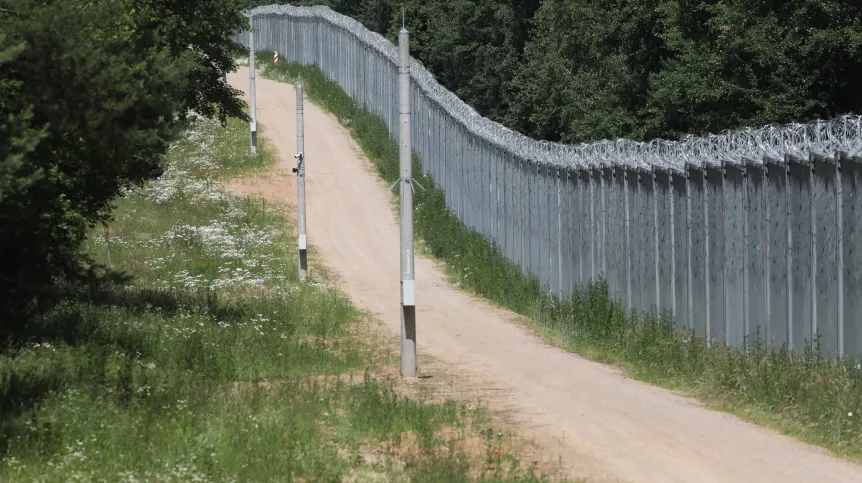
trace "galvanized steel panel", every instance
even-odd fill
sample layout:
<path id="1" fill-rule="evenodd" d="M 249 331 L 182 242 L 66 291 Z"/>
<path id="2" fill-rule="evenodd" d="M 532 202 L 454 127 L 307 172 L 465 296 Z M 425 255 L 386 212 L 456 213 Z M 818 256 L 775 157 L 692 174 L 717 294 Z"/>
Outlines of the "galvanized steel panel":
<path id="1" fill-rule="evenodd" d="M 793 327 L 793 347 L 800 352 L 806 347 L 810 347 L 813 343 L 812 322 L 812 301 L 811 294 L 812 270 L 811 255 L 812 244 L 811 215 L 812 191 L 810 185 L 811 171 L 809 166 L 792 163 L 790 167 L 790 217 L 792 236 L 792 287 L 791 300 Z"/>
<path id="2" fill-rule="evenodd" d="M 628 308 L 629 301 L 631 262 L 629 254 L 629 243 L 630 245 L 629 232 L 630 202 L 628 194 L 628 172 L 623 169 L 616 169 L 618 193 L 617 192 L 618 204 L 618 260 L 620 271 L 618 275 L 619 289 L 619 300 L 622 302 L 623 306 Z"/>
<path id="3" fill-rule="evenodd" d="M 692 310 L 691 315 L 691 327 L 702 335 L 707 336 L 707 312 L 708 308 L 706 291 L 707 283 L 707 250 L 705 206 L 704 175 L 704 171 L 696 168 L 690 168 L 690 178 L 689 187 L 690 191 L 691 241 L 691 295 L 690 302 Z"/>
<path id="4" fill-rule="evenodd" d="M 641 173 L 642 222 L 641 237 L 642 275 L 641 282 L 642 286 L 641 303 L 644 311 L 652 311 L 657 309 L 657 270 L 656 261 L 657 257 L 656 246 L 657 241 L 656 226 L 656 203 L 653 173 Z"/>
<path id="5" fill-rule="evenodd" d="M 561 265 L 560 269 L 563 280 L 561 289 L 564 298 L 571 296 L 573 291 L 572 270 L 572 223 L 573 217 L 571 187 L 571 173 L 568 169 L 561 172 L 560 184 L 561 206 L 561 239 L 560 241 L 562 249 Z"/>
<path id="6" fill-rule="evenodd" d="M 586 215 L 585 202 L 586 197 L 584 193 L 586 189 L 582 171 L 576 171 L 575 185 L 576 205 L 575 211 L 576 217 L 575 246 L 576 278 L 578 285 L 583 285 L 587 279 L 585 268 L 588 251 L 585 247 L 588 246 L 587 226 L 585 220 Z"/>
<path id="7" fill-rule="evenodd" d="M 601 207 L 600 204 L 600 177 L 596 170 L 590 170 L 586 171 L 589 180 L 590 192 L 589 218 L 591 238 L 591 247 L 590 280 L 595 281 L 598 277 L 601 270 L 602 244 L 600 226 Z"/>
<path id="8" fill-rule="evenodd" d="M 595 239 L 594 226 L 592 218 L 593 198 L 593 189 L 589 170 L 581 170 L 578 177 L 582 187 L 582 208 L 581 212 L 582 226 L 582 237 L 583 263 L 583 283 L 586 284 L 591 280 L 593 263 L 595 252 Z"/>
<path id="9" fill-rule="evenodd" d="M 550 290 L 550 223 L 549 188 L 550 176 L 549 169 L 546 165 L 539 168 L 539 220 L 540 242 L 540 280 L 543 287 Z"/>
<path id="10" fill-rule="evenodd" d="M 515 223 L 514 212 L 515 208 L 514 203 L 514 195 L 515 185 L 513 175 L 513 158 L 511 153 L 505 152 L 504 166 L 505 212 L 505 230 L 506 244 L 505 255 L 511 262 L 515 263 Z"/>
<path id="11" fill-rule="evenodd" d="M 614 297 L 625 306 L 627 293 L 627 255 L 628 247 L 626 238 L 625 217 L 626 208 L 625 183 L 625 171 L 621 168 L 614 168 L 612 200 L 610 205 L 613 209 L 613 227 L 612 232 L 615 273 L 614 292 Z"/>
<path id="12" fill-rule="evenodd" d="M 689 308 L 688 271 L 690 254 L 689 249 L 689 228 L 687 190 L 687 183 L 686 176 L 681 174 L 673 174 L 671 177 L 674 225 L 673 230 L 674 252 L 673 261 L 675 268 L 675 272 L 673 280 L 673 288 L 675 295 L 675 319 L 678 326 L 689 327 Z"/>
<path id="13" fill-rule="evenodd" d="M 722 169 L 707 168 L 708 221 L 708 271 L 709 321 L 709 334 L 713 341 L 722 344 L 726 343 L 726 328 L 724 290 L 725 246 L 724 240 L 723 207 L 724 203 Z"/>
<path id="14" fill-rule="evenodd" d="M 523 257 L 524 249 L 524 237 L 523 218 L 527 212 L 524 205 L 525 194 L 524 193 L 522 161 L 516 156 L 513 157 L 512 172 L 513 180 L 515 188 L 513 191 L 514 196 L 513 203 L 514 214 L 513 218 L 514 222 L 514 261 L 520 266 L 522 271 L 526 271 Z"/>
<path id="15" fill-rule="evenodd" d="M 673 300 L 675 288 L 673 274 L 676 248 L 673 243 L 675 235 L 673 221 L 671 175 L 665 172 L 656 172 L 654 185 L 656 205 L 657 233 L 658 275 L 658 285 L 659 301 L 658 312 L 673 315 Z"/>
<path id="16" fill-rule="evenodd" d="M 495 146 L 493 160 L 494 158 L 495 184 L 494 186 L 496 206 L 495 211 L 496 239 L 496 244 L 501 253 L 505 253 L 506 247 L 506 240 L 505 231 L 506 233 L 505 190 L 506 185 L 505 176 L 505 168 L 503 154 L 501 150 Z"/>
<path id="17" fill-rule="evenodd" d="M 838 243 L 837 192 L 837 164 L 817 160 L 814 166 L 815 181 L 813 185 L 814 190 L 813 194 L 815 214 L 816 246 L 816 327 L 821 336 L 821 350 L 824 355 L 835 357 L 839 354 L 838 289 Z"/>
<path id="18" fill-rule="evenodd" d="M 530 273 L 540 280 L 539 275 L 539 233 L 540 229 L 539 224 L 539 190 L 538 167 L 534 162 L 530 161 L 527 166 L 527 183 L 529 191 L 529 214 L 528 218 L 529 224 L 528 228 Z"/>
<path id="19" fill-rule="evenodd" d="M 640 176 L 637 172 L 629 171 L 629 181 L 628 185 L 629 197 L 629 257 L 631 272 L 630 278 L 631 302 L 632 308 L 642 311 L 644 307 L 642 302 L 643 292 L 643 231 L 644 201 Z"/>
<path id="20" fill-rule="evenodd" d="M 787 324 L 788 320 L 787 306 L 788 302 L 787 286 L 786 285 L 788 270 L 786 254 L 788 250 L 787 229 L 787 206 L 785 202 L 785 170 L 784 166 L 769 165 L 766 189 L 767 199 L 769 266 L 770 316 L 769 320 L 770 328 L 770 343 L 775 347 L 789 345 Z"/>
<path id="21" fill-rule="evenodd" d="M 845 352 L 849 354 L 862 354 L 862 295 L 862 237 L 862 180 L 862 165 L 857 161 L 846 160 L 841 162 L 841 175 L 843 211 L 842 215 L 843 223 L 843 264 L 844 336 Z"/>
<path id="22" fill-rule="evenodd" d="M 767 269 L 770 262 L 766 245 L 766 213 L 764 207 L 765 196 L 764 185 L 764 172 L 762 166 L 750 166 L 746 168 L 747 195 L 745 200 L 744 213 L 747 223 L 747 250 L 748 286 L 744 288 L 747 294 L 748 318 L 749 323 L 748 332 L 752 334 L 758 334 L 765 341 L 769 340 L 767 309 L 770 302 L 767 287 Z"/>
<path id="23" fill-rule="evenodd" d="M 549 212 L 548 220 L 549 224 L 549 252 L 548 256 L 550 260 L 549 273 L 549 287 L 552 294 L 560 294 L 560 262 L 559 257 L 560 253 L 559 240 L 559 214 L 559 169 L 550 167 L 548 180 L 549 192 L 548 200 Z"/>
<path id="24" fill-rule="evenodd" d="M 725 277 L 724 284 L 725 300 L 726 340 L 728 344 L 740 348 L 749 334 L 746 325 L 746 289 L 745 285 L 746 273 L 746 262 L 748 247 L 745 238 L 745 227 L 744 220 L 746 212 L 745 193 L 745 170 L 731 166 L 726 169 L 725 183 L 724 214 L 724 235 Z"/>

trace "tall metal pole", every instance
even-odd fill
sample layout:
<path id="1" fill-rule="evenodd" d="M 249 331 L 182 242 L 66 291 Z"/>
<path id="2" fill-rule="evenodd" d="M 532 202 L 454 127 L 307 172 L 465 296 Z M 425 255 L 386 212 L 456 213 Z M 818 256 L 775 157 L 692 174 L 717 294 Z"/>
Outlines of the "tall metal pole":
<path id="1" fill-rule="evenodd" d="M 416 333 L 414 271 L 413 195 L 412 188 L 412 165 L 411 126 L 409 33 L 403 26 L 399 34 L 400 131 L 399 138 L 400 180 L 400 246 L 401 290 L 401 377 L 416 377 Z"/>
<path id="2" fill-rule="evenodd" d="M 256 155 L 257 140 L 256 117 L 256 90 L 255 86 L 256 82 L 255 71 L 255 52 L 254 31 L 253 16 L 249 17 L 251 25 L 249 32 L 249 47 L 250 51 L 249 58 L 250 99 L 250 111 L 251 122 L 250 126 L 251 138 L 251 151 L 252 155 Z"/>
<path id="3" fill-rule="evenodd" d="M 299 280 L 304 282 L 307 272 L 307 262 L 306 213 L 305 178 L 304 147 L 303 102 L 303 85 L 301 79 L 296 86 L 297 141 L 297 166 L 294 171 L 297 173 L 297 193 L 298 197 L 297 212 L 298 238 L 298 262 Z"/>

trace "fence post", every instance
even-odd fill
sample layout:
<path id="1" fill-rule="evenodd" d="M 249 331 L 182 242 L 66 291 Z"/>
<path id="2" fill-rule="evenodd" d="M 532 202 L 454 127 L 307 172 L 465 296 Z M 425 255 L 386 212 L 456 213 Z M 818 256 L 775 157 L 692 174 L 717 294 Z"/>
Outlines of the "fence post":
<path id="1" fill-rule="evenodd" d="M 607 184 L 605 182 L 605 176 L 604 169 L 601 165 L 598 168 L 600 182 L 601 180 L 602 203 L 602 276 L 607 284 L 608 278 L 608 230 L 607 226 L 608 212 L 607 198 L 608 194 Z"/>
<path id="2" fill-rule="evenodd" d="M 817 233 L 815 195 L 815 159 L 811 155 L 808 160 L 809 164 L 809 200 L 811 240 L 810 254 L 811 260 L 810 272 L 811 320 L 811 342 L 814 347 L 817 347 L 818 351 L 822 351 L 817 340 L 817 336 L 819 331 L 818 325 L 817 302 Z"/>
<path id="3" fill-rule="evenodd" d="M 585 222 L 584 193 L 582 172 L 580 169 L 576 172 L 577 176 L 577 195 L 578 236 L 578 251 L 579 261 L 578 259 L 579 273 L 578 280 L 580 284 L 584 284 L 586 280 L 584 272 L 584 234 L 585 230 L 584 226 Z"/>
<path id="4" fill-rule="evenodd" d="M 624 186 L 625 204 L 624 204 L 626 212 L 625 216 L 626 262 L 626 310 L 631 314 L 632 308 L 632 268 L 631 245 L 631 238 L 629 228 L 629 176 L 630 170 L 627 168 L 623 170 L 623 180 Z"/>
<path id="5" fill-rule="evenodd" d="M 837 241 L 837 292 L 838 354 L 839 358 L 844 356 L 844 262 L 843 223 L 843 189 L 842 166 L 845 156 L 841 153 L 836 153 L 836 201 L 836 215 L 837 221 L 836 225 Z"/>
<path id="6" fill-rule="evenodd" d="M 662 312 L 661 299 L 660 261 L 659 248 L 659 233 L 658 202 L 658 187 L 656 167 L 652 167 L 648 174 L 651 176 L 652 186 L 653 232 L 654 250 L 653 254 L 654 268 L 655 298 L 656 313 L 660 316 Z"/>
<path id="7" fill-rule="evenodd" d="M 785 160 L 783 167 L 785 175 L 785 198 L 786 240 L 787 244 L 786 251 L 786 261 L 787 265 L 786 276 L 786 303 L 787 325 L 787 344 L 792 358 L 792 352 L 794 348 L 793 341 L 793 325 L 792 298 L 793 290 L 792 281 L 793 253 L 792 248 L 793 244 L 792 229 L 791 225 L 792 213 L 790 191 L 791 187 L 790 164 Z"/>
<path id="8" fill-rule="evenodd" d="M 721 162 L 721 209 L 722 229 L 721 238 L 722 279 L 722 298 L 724 325 L 724 344 L 729 347 L 731 343 L 730 336 L 729 306 L 728 283 L 728 269 L 727 242 L 728 238 L 727 195 L 727 162 Z"/>
<path id="9" fill-rule="evenodd" d="M 297 166 L 294 170 L 297 174 L 297 192 L 298 200 L 297 204 L 298 252 L 298 273 L 300 281 L 305 281 L 307 273 L 307 254 L 306 209 L 305 177 L 306 169 L 305 164 L 304 141 L 304 125 L 303 84 L 301 80 L 296 85 L 297 142 L 297 153 L 295 156 L 297 160 Z"/>
<path id="10" fill-rule="evenodd" d="M 677 294 L 676 283 L 676 226 L 674 196 L 673 171 L 667 170 L 668 184 L 668 209 L 670 230 L 669 232 L 671 256 L 670 254 L 671 270 L 670 278 L 671 282 L 670 290 L 671 292 L 671 313 L 675 323 L 677 320 L 677 302 L 676 298 Z"/>
<path id="11" fill-rule="evenodd" d="M 705 328 L 706 342 L 708 347 L 712 346 L 711 322 L 710 265 L 710 241 L 709 218 L 709 196 L 708 173 L 706 166 L 703 166 L 701 183 L 703 191 L 703 217 L 704 239 L 704 251 L 705 255 L 704 262 L 705 319 Z"/>
<path id="12" fill-rule="evenodd" d="M 771 239 L 770 234 L 771 224 L 770 207 L 768 203 L 769 164 L 764 158 L 762 165 L 763 175 L 764 182 L 761 191 L 761 198 L 764 248 L 763 252 L 764 260 L 765 328 L 766 339 L 768 345 L 772 343 L 772 336 L 774 332 L 771 327 L 772 314 L 771 309 L 772 299 L 771 292 L 772 288 L 771 283 Z"/>
<path id="13" fill-rule="evenodd" d="M 596 218 L 596 197 L 598 184 L 593 174 L 595 170 L 587 169 L 586 172 L 588 181 L 588 185 L 590 189 L 590 209 L 591 253 L 591 277 L 590 282 L 596 281 L 598 274 L 597 270 L 598 255 L 600 248 L 598 245 L 599 241 L 598 221 Z"/>
<path id="14" fill-rule="evenodd" d="M 693 298 L 693 258 L 692 253 L 693 249 L 692 232 L 693 234 L 692 219 L 691 166 L 687 163 L 685 168 L 686 184 L 686 218 L 687 240 L 687 288 L 688 300 L 687 307 L 688 325 L 690 329 L 694 329 Z"/>
<path id="15" fill-rule="evenodd" d="M 399 35 L 400 126 L 399 140 L 400 180 L 400 221 L 401 295 L 402 314 L 401 321 L 401 377 L 416 377 L 416 334 L 414 272 L 414 254 L 412 172 L 412 154 L 410 134 L 411 113 L 410 106 L 410 74 L 409 33 L 403 26 Z"/>
<path id="16" fill-rule="evenodd" d="M 749 276 L 750 238 L 750 231 L 748 215 L 748 208 L 750 185 L 750 180 L 748 174 L 747 163 L 743 162 L 742 169 L 743 192 L 742 196 L 743 202 L 742 214 L 744 250 L 743 257 L 743 311 L 743 326 L 744 330 L 743 337 L 744 342 L 751 335 L 750 322 L 750 280 Z M 745 347 L 746 351 L 749 348 Z"/>
<path id="17" fill-rule="evenodd" d="M 255 56 L 254 27 L 253 16 L 249 16 L 250 26 L 249 33 L 249 68 L 250 90 L 250 114 L 251 154 L 256 155 L 257 140 L 256 107 L 256 89 Z"/>
<path id="18" fill-rule="evenodd" d="M 558 168 L 554 177 L 556 187 L 557 199 L 557 291 L 561 300 L 565 298 L 565 294 L 563 291 L 563 213 L 562 200 L 560 194 L 560 180 L 565 179 L 566 173 L 564 170 Z"/>

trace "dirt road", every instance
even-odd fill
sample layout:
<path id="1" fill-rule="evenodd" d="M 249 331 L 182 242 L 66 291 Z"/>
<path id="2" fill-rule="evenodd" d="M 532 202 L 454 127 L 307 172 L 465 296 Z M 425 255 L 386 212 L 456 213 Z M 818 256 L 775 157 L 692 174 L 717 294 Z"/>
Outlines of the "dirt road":
<path id="1" fill-rule="evenodd" d="M 551 347 L 512 321 L 515 315 L 492 307 L 452 288 L 431 261 L 417 256 L 417 350 L 440 361 L 440 366 L 483 396 L 490 407 L 510 411 L 522 431 L 542 445 L 551 458 L 561 457 L 571 475 L 589 477 L 591 481 L 672 482 L 862 482 L 862 467 L 836 459 L 824 451 L 724 414 L 703 409 L 695 401 L 622 377 L 618 371 Z M 307 214 L 309 243 L 315 246 L 328 266 L 342 277 L 343 288 L 357 305 L 372 312 L 396 335 L 399 330 L 399 235 L 389 195 L 350 136 L 331 115 L 305 101 L 305 148 L 307 163 Z M 280 154 L 278 170 L 288 174 L 295 163 L 295 88 L 258 77 L 257 90 L 258 119 Z M 295 201 L 296 193 L 292 177 L 278 177 L 243 188 L 272 199 Z M 248 71 L 244 68 L 228 78 L 233 86 L 248 90 Z"/>

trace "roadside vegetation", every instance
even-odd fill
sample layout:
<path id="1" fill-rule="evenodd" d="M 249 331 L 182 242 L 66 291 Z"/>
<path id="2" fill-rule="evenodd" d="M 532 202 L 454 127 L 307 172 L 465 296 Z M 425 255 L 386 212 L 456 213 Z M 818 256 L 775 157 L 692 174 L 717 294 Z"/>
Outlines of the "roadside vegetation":
<path id="1" fill-rule="evenodd" d="M 431 401 L 420 395 L 406 395 L 386 369 L 395 364 L 379 342 L 366 335 L 372 323 L 320 274 L 305 283 L 298 282 L 288 209 L 256 198 L 228 193 L 219 186 L 230 177 L 274 165 L 274 155 L 262 135 L 259 156 L 249 156 L 247 124 L 235 119 L 222 128 L 217 122 L 200 118 L 170 148 L 161 177 L 125 194 L 118 202 L 108 238 L 100 227 L 89 232 L 85 248 L 95 263 L 107 263 L 109 247 L 114 280 L 84 287 L 69 287 L 58 306 L 34 319 L 27 327 L 27 336 L 0 353 L 0 481 L 497 481 L 544 481 L 531 469 L 520 469 L 512 438 L 503 435 L 485 412 L 456 401 Z"/>
<path id="2" fill-rule="evenodd" d="M 618 303 L 609 298 L 606 285 L 601 281 L 578 289 L 563 301 L 544 292 L 536 279 L 524 275 L 521 270 L 493 248 L 483 236 L 464 226 L 446 206 L 444 195 L 421 170 L 418 157 L 414 156 L 414 177 L 426 190 L 415 190 L 415 229 L 425 253 L 445 263 L 452 283 L 524 316 L 524 323 L 555 345 L 599 361 L 619 365 L 632 377 L 694 396 L 714 408 L 727 411 L 856 460 L 862 455 L 862 364 L 849 357 L 837 361 L 824 359 L 816 349 L 792 357 L 786 351 L 768 348 L 758 336 L 749 337 L 745 350 L 737 351 L 722 347 L 708 347 L 704 338 L 687 329 L 676 327 L 670 318 L 654 314 L 629 313 Z M 387 184 L 398 179 L 398 148 L 381 119 L 358 106 L 337 84 L 324 76 L 317 68 L 282 62 L 274 66 L 270 55 L 257 56 L 264 76 L 291 83 L 301 76 L 308 98 L 333 114 L 349 130 Z"/>

